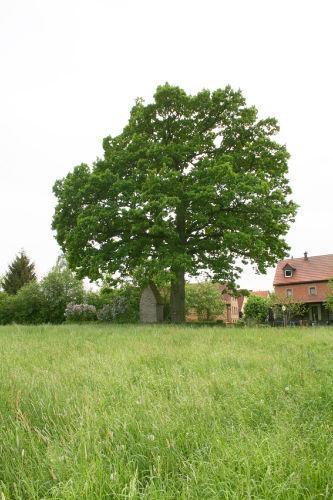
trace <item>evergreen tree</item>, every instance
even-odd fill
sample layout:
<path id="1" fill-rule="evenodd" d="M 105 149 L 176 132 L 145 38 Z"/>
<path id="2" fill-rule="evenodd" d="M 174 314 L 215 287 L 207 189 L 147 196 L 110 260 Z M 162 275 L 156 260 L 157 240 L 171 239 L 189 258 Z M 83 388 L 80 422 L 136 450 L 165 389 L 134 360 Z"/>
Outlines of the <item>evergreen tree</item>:
<path id="1" fill-rule="evenodd" d="M 9 266 L 9 268 L 3 279 L 2 286 L 3 290 L 9 294 L 14 295 L 26 284 L 32 281 L 36 280 L 35 269 L 35 265 L 29 259 L 26 255 L 24 251 L 21 251 L 15 258 L 13 262 Z"/>

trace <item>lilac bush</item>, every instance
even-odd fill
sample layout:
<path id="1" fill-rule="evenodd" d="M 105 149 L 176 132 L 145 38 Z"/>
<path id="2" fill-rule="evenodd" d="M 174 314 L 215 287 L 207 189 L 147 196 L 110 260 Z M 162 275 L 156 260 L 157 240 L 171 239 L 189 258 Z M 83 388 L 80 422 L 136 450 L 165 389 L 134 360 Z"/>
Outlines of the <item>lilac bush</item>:
<path id="1" fill-rule="evenodd" d="M 92 321 L 96 320 L 97 317 L 96 308 L 95 306 L 87 304 L 68 304 L 65 311 L 65 317 L 67 321 L 79 322 Z"/>
<path id="2" fill-rule="evenodd" d="M 115 297 L 110 304 L 106 304 L 97 312 L 97 316 L 98 320 L 108 322 L 112 321 L 116 321 L 118 317 L 123 315 L 128 309 L 127 301 L 125 297 Z"/>

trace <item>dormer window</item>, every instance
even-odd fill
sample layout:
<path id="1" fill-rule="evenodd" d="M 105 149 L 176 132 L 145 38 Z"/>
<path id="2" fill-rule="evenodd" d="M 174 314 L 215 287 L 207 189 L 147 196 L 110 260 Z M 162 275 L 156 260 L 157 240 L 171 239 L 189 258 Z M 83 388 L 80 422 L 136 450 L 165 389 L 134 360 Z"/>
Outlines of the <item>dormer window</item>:
<path id="1" fill-rule="evenodd" d="M 284 278 L 290 278 L 294 277 L 296 270 L 290 263 L 286 263 L 286 264 L 282 269 Z"/>

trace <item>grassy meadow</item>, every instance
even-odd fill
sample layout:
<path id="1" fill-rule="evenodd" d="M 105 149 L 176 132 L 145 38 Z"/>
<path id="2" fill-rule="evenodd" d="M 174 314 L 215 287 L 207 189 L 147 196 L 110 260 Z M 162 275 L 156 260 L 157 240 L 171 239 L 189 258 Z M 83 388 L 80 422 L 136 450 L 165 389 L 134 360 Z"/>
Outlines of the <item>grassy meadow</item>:
<path id="1" fill-rule="evenodd" d="M 0 499 L 110 499 L 115 498 L 216 499 L 253 498 L 268 499 L 333 498 L 333 328 L 283 329 L 228 329 L 219 327 L 125 326 L 72 325 L 27 327 L 14 325 L 0 328 Z"/>

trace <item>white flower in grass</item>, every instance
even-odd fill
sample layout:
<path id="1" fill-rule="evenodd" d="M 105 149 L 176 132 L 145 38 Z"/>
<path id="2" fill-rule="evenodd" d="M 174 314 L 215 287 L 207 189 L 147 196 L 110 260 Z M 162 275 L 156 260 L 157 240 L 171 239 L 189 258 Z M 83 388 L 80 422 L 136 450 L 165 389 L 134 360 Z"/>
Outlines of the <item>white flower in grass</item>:
<path id="1" fill-rule="evenodd" d="M 117 473 L 113 465 L 111 463 L 110 468 L 110 478 L 113 482 L 116 479 L 117 475 Z"/>
<path id="2" fill-rule="evenodd" d="M 147 437 L 148 440 L 153 441 L 155 440 L 155 436 L 152 434 L 148 434 Z"/>

